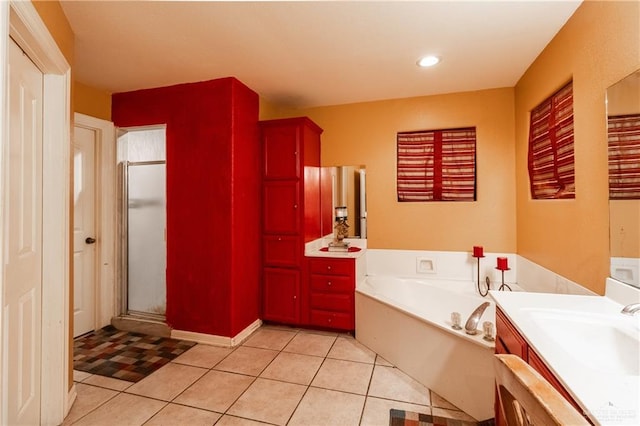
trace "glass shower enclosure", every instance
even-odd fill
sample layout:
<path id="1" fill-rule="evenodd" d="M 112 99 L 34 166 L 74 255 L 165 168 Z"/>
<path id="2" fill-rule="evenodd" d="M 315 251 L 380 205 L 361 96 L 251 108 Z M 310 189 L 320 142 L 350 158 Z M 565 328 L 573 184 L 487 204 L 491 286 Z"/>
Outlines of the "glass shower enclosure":
<path id="1" fill-rule="evenodd" d="M 165 128 L 151 128 L 121 129 L 121 134 L 118 139 L 118 164 L 120 179 L 121 208 L 120 215 L 120 248 L 122 269 L 120 298 L 121 304 L 121 315 L 165 322 L 166 300 L 166 179 Z"/>

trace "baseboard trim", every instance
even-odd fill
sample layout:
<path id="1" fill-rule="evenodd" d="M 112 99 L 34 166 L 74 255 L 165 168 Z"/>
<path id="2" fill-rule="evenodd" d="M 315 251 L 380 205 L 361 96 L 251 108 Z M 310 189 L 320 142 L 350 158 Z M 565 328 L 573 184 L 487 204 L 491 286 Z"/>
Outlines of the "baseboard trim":
<path id="1" fill-rule="evenodd" d="M 73 405 L 77 398 L 77 391 L 75 383 L 74 383 L 68 393 L 67 396 L 65 403 L 64 410 L 64 418 L 66 418 L 70 411 Z"/>
<path id="2" fill-rule="evenodd" d="M 192 341 L 198 343 L 218 346 L 233 347 L 241 343 L 262 325 L 262 321 L 259 318 L 235 336 L 233 337 L 221 336 L 195 332 L 171 329 L 171 338 Z"/>
<path id="3" fill-rule="evenodd" d="M 262 326 L 262 320 L 258 319 L 255 321 L 239 333 L 232 339 L 231 346 L 235 346 L 241 343 L 245 340 L 255 331 Z"/>

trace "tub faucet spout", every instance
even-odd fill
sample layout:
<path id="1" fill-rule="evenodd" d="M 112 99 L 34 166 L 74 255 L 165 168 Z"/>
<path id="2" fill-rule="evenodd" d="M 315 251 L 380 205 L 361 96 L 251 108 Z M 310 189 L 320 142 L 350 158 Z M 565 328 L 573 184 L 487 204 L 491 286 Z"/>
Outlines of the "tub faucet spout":
<path id="1" fill-rule="evenodd" d="M 468 319 L 465 324 L 465 331 L 467 334 L 474 335 L 478 333 L 477 328 L 481 318 L 483 314 L 486 309 L 490 304 L 489 302 L 484 302 L 474 310 Z"/>
<path id="2" fill-rule="evenodd" d="M 633 304 L 626 305 L 620 312 L 626 315 L 633 315 L 639 312 L 640 312 L 640 303 L 631 303 Z"/>

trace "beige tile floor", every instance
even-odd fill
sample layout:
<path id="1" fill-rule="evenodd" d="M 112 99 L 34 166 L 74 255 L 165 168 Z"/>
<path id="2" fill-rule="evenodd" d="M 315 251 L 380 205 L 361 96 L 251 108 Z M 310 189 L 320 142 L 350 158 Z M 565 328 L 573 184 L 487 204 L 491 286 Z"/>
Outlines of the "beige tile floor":
<path id="1" fill-rule="evenodd" d="M 389 425 L 389 410 L 394 408 L 473 421 L 469 416 L 411 378 L 348 335 L 270 326 L 264 326 L 237 348 L 226 348 L 204 345 L 197 345 L 144 379 L 134 384 L 119 380 L 73 371 L 78 395 L 64 425 L 245 425 L 380 425 Z"/>

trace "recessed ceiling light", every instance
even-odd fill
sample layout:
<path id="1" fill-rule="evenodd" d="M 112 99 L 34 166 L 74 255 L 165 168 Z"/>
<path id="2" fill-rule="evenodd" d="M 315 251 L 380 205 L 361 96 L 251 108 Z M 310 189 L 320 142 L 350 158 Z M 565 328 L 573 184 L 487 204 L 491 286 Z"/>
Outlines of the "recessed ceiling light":
<path id="1" fill-rule="evenodd" d="M 421 67 L 430 67 L 435 65 L 439 63 L 440 62 L 440 58 L 436 56 L 432 55 L 428 56 L 426 56 L 422 58 L 421 58 L 417 61 L 417 65 Z"/>

